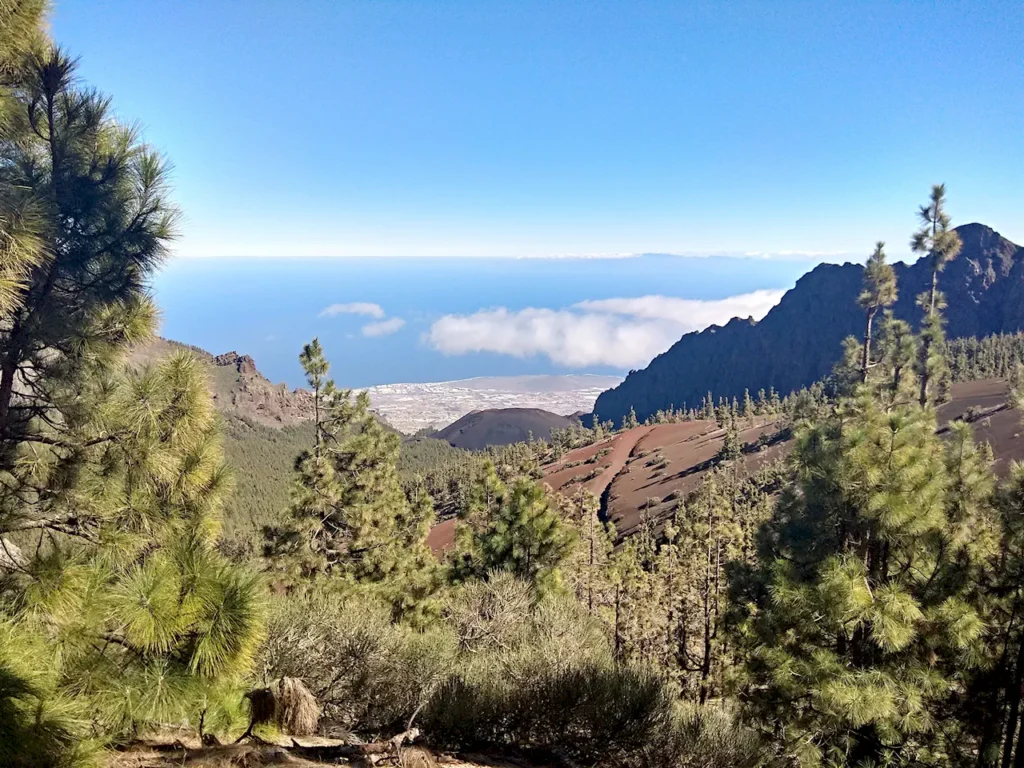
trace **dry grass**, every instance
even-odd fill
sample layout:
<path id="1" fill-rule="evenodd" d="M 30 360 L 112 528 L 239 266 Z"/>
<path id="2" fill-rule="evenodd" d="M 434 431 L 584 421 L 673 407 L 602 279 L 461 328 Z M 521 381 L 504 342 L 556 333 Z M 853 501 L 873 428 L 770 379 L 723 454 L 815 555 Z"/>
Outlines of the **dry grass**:
<path id="1" fill-rule="evenodd" d="M 246 696 L 250 704 L 251 718 L 251 725 L 275 724 L 284 734 L 298 736 L 309 736 L 316 733 L 321 711 L 314 696 L 300 679 L 289 677 L 281 677 L 266 688 L 250 691 Z"/>

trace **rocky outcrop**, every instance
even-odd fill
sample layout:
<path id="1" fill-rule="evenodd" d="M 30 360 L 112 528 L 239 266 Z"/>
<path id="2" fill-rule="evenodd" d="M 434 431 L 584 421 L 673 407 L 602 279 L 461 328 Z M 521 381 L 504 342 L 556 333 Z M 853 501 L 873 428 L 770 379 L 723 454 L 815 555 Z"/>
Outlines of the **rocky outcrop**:
<path id="1" fill-rule="evenodd" d="M 224 413 L 238 416 L 266 426 L 284 427 L 313 419 L 312 393 L 302 389 L 290 390 L 284 383 L 272 384 L 258 369 L 256 363 L 251 356 L 233 351 L 214 356 L 200 349 L 161 338 L 157 338 L 132 350 L 128 364 L 148 364 L 177 351 L 187 351 L 209 365 L 211 391 L 215 405 Z"/>
<path id="2" fill-rule="evenodd" d="M 214 364 L 219 366 L 232 367 L 239 373 L 245 375 L 259 374 L 255 362 L 251 356 L 247 355 L 241 355 L 234 351 L 214 356 Z"/>
<path id="3" fill-rule="evenodd" d="M 822 264 L 807 273 L 760 322 L 738 319 L 686 335 L 642 370 L 631 372 L 622 384 L 601 394 L 594 407 L 600 418 L 620 421 L 632 406 L 641 420 L 663 408 L 697 405 L 710 390 L 715 397 L 742 398 L 746 388 L 752 393 L 774 387 L 781 395 L 805 387 L 827 375 L 839 356 L 843 338 L 862 333 L 863 316 L 855 301 L 861 286 L 862 266 L 848 263 L 843 265 Z M 940 287 L 947 297 L 947 333 L 949 337 L 979 336 L 1024 330 L 1024 250 L 985 225 L 969 224 L 956 228 L 963 242 L 962 252 L 940 276 Z M 924 260 L 911 264 L 895 263 L 900 297 L 893 308 L 896 315 L 916 325 L 923 316 L 914 299 L 929 286 L 930 272 Z"/>

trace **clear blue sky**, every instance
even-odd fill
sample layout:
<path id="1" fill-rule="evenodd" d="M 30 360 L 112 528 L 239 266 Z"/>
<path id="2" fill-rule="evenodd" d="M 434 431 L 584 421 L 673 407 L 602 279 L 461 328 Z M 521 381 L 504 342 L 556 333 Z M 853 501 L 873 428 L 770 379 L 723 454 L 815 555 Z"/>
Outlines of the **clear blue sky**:
<path id="1" fill-rule="evenodd" d="M 915 209 L 934 181 L 946 181 L 956 222 L 984 221 L 1018 242 L 1024 241 L 1024 2 L 536 2 L 369 0 L 362 2 L 55 0 L 52 24 L 55 39 L 82 57 L 82 77 L 114 97 L 119 114 L 143 124 L 147 137 L 174 161 L 177 199 L 185 212 L 181 255 L 509 256 L 637 252 L 850 254 L 860 260 L 879 237 L 891 241 L 893 255 L 904 255 Z"/>

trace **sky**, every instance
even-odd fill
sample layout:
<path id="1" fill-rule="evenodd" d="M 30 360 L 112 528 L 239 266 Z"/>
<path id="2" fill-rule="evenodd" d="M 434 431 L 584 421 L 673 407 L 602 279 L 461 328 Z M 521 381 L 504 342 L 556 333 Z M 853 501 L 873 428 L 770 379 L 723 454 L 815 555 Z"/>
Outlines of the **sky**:
<path id="1" fill-rule="evenodd" d="M 255 336 L 231 316 L 215 317 L 195 300 L 185 275 L 212 270 L 252 287 L 248 300 L 272 326 L 305 312 L 304 331 L 336 335 L 340 355 L 356 354 L 347 341 L 374 345 L 374 353 L 351 359 L 353 381 L 426 380 L 541 366 L 550 370 L 637 367 L 670 332 L 724 319 L 747 300 L 709 306 L 680 304 L 783 289 L 819 261 L 864 260 L 876 240 L 886 240 L 892 257 L 906 257 L 916 209 L 934 182 L 946 182 L 955 223 L 981 221 L 1024 243 L 1024 55 L 1024 2 L 650 2 L 449 0 L 279 1 L 53 0 L 52 36 L 81 59 L 82 80 L 112 95 L 120 118 L 141 124 L 146 138 L 173 162 L 175 198 L 184 213 L 173 259 L 156 283 L 167 335 L 187 333 L 189 343 L 239 347 Z M 672 264 L 647 256 L 639 262 L 658 264 L 667 279 L 648 281 L 625 254 L 688 255 Z M 569 282 L 561 293 L 536 288 L 551 268 Z M 457 303 L 441 285 L 455 276 L 474 288 Z M 256 278 L 294 284 L 293 293 L 277 297 Z M 366 314 L 324 308 L 350 303 L 380 304 Z M 720 270 L 697 265 L 706 256 L 731 256 Z M 273 371 L 293 383 L 298 375 L 295 360 Z M 313 257 L 348 257 L 349 264 L 315 264 Z M 503 265 L 530 257 L 511 280 Z M 273 356 L 265 341 L 248 352 Z M 398 353 L 411 362 L 397 366 L 385 358 Z"/>

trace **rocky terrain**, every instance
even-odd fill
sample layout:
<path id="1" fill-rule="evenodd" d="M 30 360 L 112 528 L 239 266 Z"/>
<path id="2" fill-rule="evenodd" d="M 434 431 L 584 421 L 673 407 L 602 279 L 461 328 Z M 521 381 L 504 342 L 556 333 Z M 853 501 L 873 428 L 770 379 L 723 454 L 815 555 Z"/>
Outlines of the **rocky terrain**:
<path id="1" fill-rule="evenodd" d="M 862 265 L 821 264 L 803 277 L 760 322 L 736 318 L 722 327 L 714 326 L 684 336 L 667 351 L 655 358 L 646 369 L 632 372 L 619 386 L 600 395 L 594 409 L 601 419 L 621 420 L 632 406 L 640 420 L 666 407 L 696 406 L 709 391 L 716 397 L 743 398 L 745 388 L 753 394 L 774 387 L 781 396 L 826 377 L 839 355 L 844 337 L 863 333 L 863 315 L 855 301 L 861 289 Z M 968 224 L 956 228 L 963 242 L 962 252 L 940 275 L 939 285 L 949 304 L 945 311 L 947 338 L 980 336 L 1024 330 L 1024 249 L 983 224 Z M 895 315 L 916 325 L 922 316 L 915 299 L 931 278 L 925 260 L 909 264 L 895 263 L 899 297 L 893 308 Z"/>
<path id="2" fill-rule="evenodd" d="M 581 484 L 601 497 L 605 514 L 614 522 L 620 535 L 627 535 L 635 530 L 640 521 L 641 510 L 648 509 L 655 518 L 667 514 L 673 503 L 697 489 L 701 479 L 715 464 L 715 458 L 722 447 L 725 433 L 714 421 L 699 420 L 676 424 L 642 426 L 622 432 L 596 444 L 569 452 L 545 469 L 545 481 L 555 489 L 570 493 Z M 1024 460 L 1024 442 L 1019 411 L 1006 406 L 1006 383 L 1000 379 L 953 384 L 950 401 L 939 408 L 939 424 L 962 418 L 973 423 L 976 440 L 990 444 L 994 450 L 996 475 L 1006 477 L 1011 462 Z M 780 422 L 765 420 L 757 422 L 741 420 L 740 440 L 747 445 L 742 459 L 747 473 L 789 453 L 792 441 L 773 439 L 779 432 Z"/>
<path id="3" fill-rule="evenodd" d="M 655 523 L 669 515 L 675 504 L 697 489 L 702 479 L 716 464 L 716 458 L 723 445 L 725 433 L 712 419 L 671 424 L 645 425 L 622 431 L 593 444 L 570 451 L 543 468 L 544 482 L 554 490 L 570 496 L 580 485 L 601 498 L 602 516 L 612 521 L 620 537 L 635 533 L 645 512 Z M 1006 404 L 1007 385 L 1003 380 L 991 379 L 953 384 L 950 401 L 939 408 L 940 434 L 951 420 L 962 419 L 972 423 L 977 441 L 992 445 L 996 476 L 1007 477 L 1012 463 L 1024 461 L 1024 438 L 1020 412 Z M 749 473 L 788 454 L 793 442 L 780 432 L 781 422 L 763 418 L 741 422 L 740 441 L 745 444 L 743 457 L 744 471 Z M 453 545 L 455 520 L 447 520 L 433 527 L 427 542 L 438 555 Z"/>
<path id="4" fill-rule="evenodd" d="M 368 388 L 373 410 L 398 431 L 410 435 L 422 430 L 443 428 L 474 411 L 507 408 L 535 408 L 563 415 L 591 411 L 600 392 L 621 382 L 620 377 L 588 375 L 543 375 L 539 376 L 485 377 L 445 382 L 388 384 Z M 311 419 L 313 413 L 311 393 L 301 388 L 290 389 L 283 383 L 273 384 L 261 373 L 252 357 L 233 351 L 214 355 L 200 348 L 161 338 L 134 348 L 129 359 L 135 364 L 144 364 L 181 350 L 190 351 L 210 366 L 211 387 L 216 405 L 222 413 L 237 416 L 260 425 L 278 428 L 298 425 Z"/>
<path id="5" fill-rule="evenodd" d="M 308 391 L 301 389 L 290 390 L 284 383 L 273 384 L 259 371 L 252 357 L 232 351 L 223 354 L 213 355 L 199 348 L 160 338 L 131 350 L 130 361 L 137 364 L 148 363 L 178 351 L 187 350 L 209 365 L 211 390 L 216 407 L 223 413 L 240 417 L 259 425 L 279 428 L 296 425 L 311 419 L 313 415 L 312 396 Z"/>

